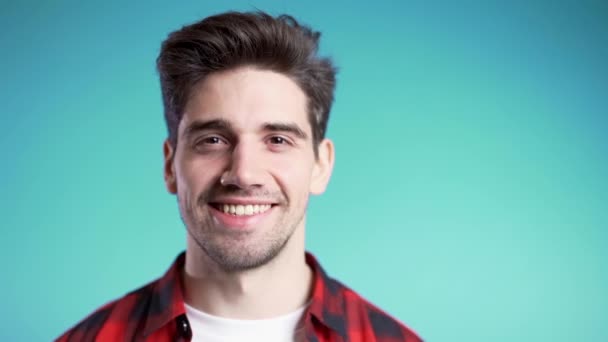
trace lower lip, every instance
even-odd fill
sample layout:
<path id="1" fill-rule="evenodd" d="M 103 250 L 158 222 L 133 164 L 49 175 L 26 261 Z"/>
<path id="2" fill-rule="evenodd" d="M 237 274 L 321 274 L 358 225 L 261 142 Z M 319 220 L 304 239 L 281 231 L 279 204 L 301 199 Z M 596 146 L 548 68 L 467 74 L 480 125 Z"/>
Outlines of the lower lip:
<path id="1" fill-rule="evenodd" d="M 269 209 L 262 213 L 255 214 L 251 215 L 243 215 L 239 216 L 225 213 L 221 211 L 210 205 L 208 205 L 214 218 L 215 218 L 220 225 L 229 228 L 240 229 L 244 230 L 247 229 L 251 229 L 255 227 L 265 218 L 266 218 L 275 207 L 274 205 Z"/>

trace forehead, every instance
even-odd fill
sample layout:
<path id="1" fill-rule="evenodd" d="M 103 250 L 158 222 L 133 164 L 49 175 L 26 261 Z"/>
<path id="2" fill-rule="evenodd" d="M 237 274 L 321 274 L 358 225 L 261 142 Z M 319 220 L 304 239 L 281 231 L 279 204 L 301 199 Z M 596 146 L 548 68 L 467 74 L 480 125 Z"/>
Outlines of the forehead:
<path id="1" fill-rule="evenodd" d="M 262 123 L 275 122 L 292 122 L 297 124 L 309 134 L 311 129 L 308 119 L 307 110 L 307 96 L 295 82 L 283 74 L 271 71 L 245 67 L 211 74 L 193 88 L 182 119 L 180 123 L 180 131 L 191 122 L 201 120 L 224 119 L 237 129 L 242 130 L 257 129 Z"/>

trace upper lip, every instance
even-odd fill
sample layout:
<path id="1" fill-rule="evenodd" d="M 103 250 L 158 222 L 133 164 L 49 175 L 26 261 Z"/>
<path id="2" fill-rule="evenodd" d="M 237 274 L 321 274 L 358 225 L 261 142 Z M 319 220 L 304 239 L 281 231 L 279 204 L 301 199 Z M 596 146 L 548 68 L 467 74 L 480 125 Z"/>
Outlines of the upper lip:
<path id="1" fill-rule="evenodd" d="M 266 199 L 244 198 L 230 197 L 227 197 L 223 198 L 215 199 L 209 202 L 209 203 L 220 204 L 228 204 L 249 205 L 247 204 L 253 205 L 268 204 L 273 205 L 271 204 L 276 204 L 277 202 Z"/>

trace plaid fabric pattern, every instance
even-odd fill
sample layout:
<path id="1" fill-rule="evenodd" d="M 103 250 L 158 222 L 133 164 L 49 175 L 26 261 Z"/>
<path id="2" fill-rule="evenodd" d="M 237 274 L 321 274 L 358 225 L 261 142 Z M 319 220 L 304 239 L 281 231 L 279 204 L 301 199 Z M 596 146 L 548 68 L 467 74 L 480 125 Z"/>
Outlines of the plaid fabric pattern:
<path id="1" fill-rule="evenodd" d="M 160 278 L 101 307 L 65 333 L 56 340 L 60 342 L 85 341 L 141 341 L 150 342 L 173 341 L 191 341 L 192 333 L 185 313 L 180 272 L 184 265 L 185 253 L 181 253 L 167 272 Z M 328 276 L 312 254 L 306 253 L 306 260 L 314 272 L 314 288 L 311 303 L 305 314 L 304 323 L 304 340 L 312 342 L 423 342 L 416 334 L 404 325 L 364 299 L 352 290 Z"/>

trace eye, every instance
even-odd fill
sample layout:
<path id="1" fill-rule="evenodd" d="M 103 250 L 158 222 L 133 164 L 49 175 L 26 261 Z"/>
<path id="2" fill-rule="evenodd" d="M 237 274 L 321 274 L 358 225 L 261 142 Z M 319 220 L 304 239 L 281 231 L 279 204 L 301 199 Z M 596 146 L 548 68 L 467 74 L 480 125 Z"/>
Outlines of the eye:
<path id="1" fill-rule="evenodd" d="M 224 149 L 224 147 L 228 146 L 228 143 L 223 137 L 215 135 L 210 135 L 208 136 L 202 137 L 196 140 L 193 145 L 193 148 L 199 151 L 211 151 Z"/>
<path id="2" fill-rule="evenodd" d="M 279 135 L 270 136 L 266 139 L 266 143 L 270 151 L 277 152 L 285 152 L 291 149 L 292 147 L 296 146 L 292 140 L 288 137 L 283 136 Z"/>
<path id="3" fill-rule="evenodd" d="M 210 136 L 212 137 L 208 137 L 201 139 L 202 140 L 198 143 L 209 144 L 218 144 L 222 143 L 222 139 L 216 136 Z"/>
<path id="4" fill-rule="evenodd" d="M 274 145 L 281 145 L 286 144 L 288 143 L 287 139 L 284 138 L 280 136 L 274 136 L 269 138 L 269 142 Z"/>

